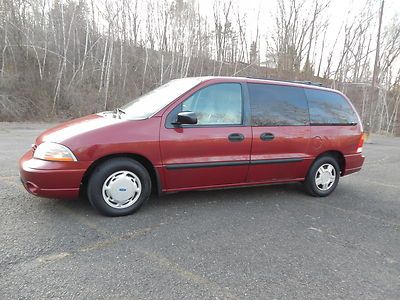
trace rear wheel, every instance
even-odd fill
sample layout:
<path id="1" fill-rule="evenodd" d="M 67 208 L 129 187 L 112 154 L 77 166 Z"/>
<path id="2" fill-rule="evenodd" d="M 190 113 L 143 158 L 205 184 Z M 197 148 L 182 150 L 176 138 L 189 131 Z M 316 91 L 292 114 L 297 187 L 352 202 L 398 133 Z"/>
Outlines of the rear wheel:
<path id="1" fill-rule="evenodd" d="M 318 197 L 323 197 L 327 196 L 333 192 L 337 185 L 339 181 L 340 174 L 340 170 L 339 165 L 336 159 L 330 156 L 324 156 L 317 159 L 313 164 L 310 169 L 308 173 L 304 184 L 307 192 L 313 196 Z"/>
<path id="2" fill-rule="evenodd" d="M 116 158 L 107 161 L 96 167 L 89 179 L 87 193 L 91 205 L 101 213 L 108 216 L 121 216 L 130 214 L 138 210 L 145 201 L 149 198 L 151 191 L 151 179 L 146 169 L 141 164 L 134 160 L 127 158 Z"/>

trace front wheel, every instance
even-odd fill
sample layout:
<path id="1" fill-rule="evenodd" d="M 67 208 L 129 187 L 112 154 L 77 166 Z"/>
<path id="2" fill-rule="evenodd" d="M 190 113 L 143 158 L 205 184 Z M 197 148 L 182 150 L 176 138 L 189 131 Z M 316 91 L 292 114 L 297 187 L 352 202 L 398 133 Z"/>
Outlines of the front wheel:
<path id="1" fill-rule="evenodd" d="M 328 156 L 324 156 L 316 160 L 311 167 L 308 173 L 304 184 L 307 192 L 313 196 L 318 197 L 323 197 L 327 196 L 333 192 L 337 185 L 339 181 L 340 173 L 340 169 L 338 163 L 334 157 Z"/>
<path id="2" fill-rule="evenodd" d="M 122 216 L 130 214 L 138 210 L 145 201 L 149 198 L 151 191 L 151 179 L 146 169 L 141 164 L 134 160 L 127 158 L 116 158 L 104 162 L 96 167 L 89 179 L 87 193 L 91 205 L 101 213 L 108 216 Z"/>

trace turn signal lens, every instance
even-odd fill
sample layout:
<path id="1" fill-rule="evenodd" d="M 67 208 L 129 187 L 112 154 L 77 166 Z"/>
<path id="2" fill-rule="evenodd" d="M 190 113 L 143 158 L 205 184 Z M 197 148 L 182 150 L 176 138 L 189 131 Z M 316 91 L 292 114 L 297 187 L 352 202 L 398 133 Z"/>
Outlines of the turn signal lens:
<path id="1" fill-rule="evenodd" d="M 364 134 L 362 134 L 360 138 L 359 145 L 358 143 L 357 149 L 357 153 L 361 153 L 363 150 L 364 138 Z"/>
<path id="2" fill-rule="evenodd" d="M 71 150 L 64 146 L 60 144 L 49 142 L 45 142 L 41 144 L 40 144 L 34 152 L 34 153 L 33 157 L 36 158 L 49 161 L 64 161 L 62 162 L 71 161 L 77 161 L 76 157 L 74 155 L 71 151 Z"/>

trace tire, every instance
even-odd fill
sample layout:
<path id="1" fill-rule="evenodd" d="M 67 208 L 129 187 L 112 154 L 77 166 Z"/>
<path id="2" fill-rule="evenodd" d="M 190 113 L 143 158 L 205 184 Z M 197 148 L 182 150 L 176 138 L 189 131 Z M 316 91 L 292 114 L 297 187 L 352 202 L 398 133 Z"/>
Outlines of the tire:
<path id="1" fill-rule="evenodd" d="M 332 193 L 335 189 L 338 184 L 340 175 L 340 168 L 338 163 L 336 159 L 330 156 L 323 156 L 314 161 L 314 162 L 310 168 L 304 183 L 306 190 L 309 194 L 315 197 L 325 197 Z"/>
<path id="2" fill-rule="evenodd" d="M 151 193 L 151 180 L 148 172 L 145 167 L 133 159 L 125 158 L 115 158 L 110 160 L 106 161 L 95 168 L 89 179 L 87 189 L 87 194 L 89 201 L 94 208 L 103 215 L 115 217 L 128 215 L 138 210 L 149 197 Z"/>

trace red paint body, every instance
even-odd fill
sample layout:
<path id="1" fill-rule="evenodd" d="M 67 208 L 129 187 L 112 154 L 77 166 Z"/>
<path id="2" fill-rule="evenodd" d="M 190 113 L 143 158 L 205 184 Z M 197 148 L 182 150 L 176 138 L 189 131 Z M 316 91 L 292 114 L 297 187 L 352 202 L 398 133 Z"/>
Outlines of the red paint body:
<path id="1" fill-rule="evenodd" d="M 341 175 L 347 175 L 360 170 L 365 157 L 356 151 L 362 132 L 361 122 L 353 126 L 296 126 L 254 127 L 250 126 L 181 128 L 166 128 L 166 118 L 172 110 L 194 92 L 208 85 L 222 82 L 263 83 L 319 89 L 324 88 L 272 81 L 240 78 L 227 78 L 218 77 L 207 79 L 174 101 L 150 118 L 136 121 L 92 115 L 67 122 L 46 131 L 37 138 L 36 145 L 46 141 L 58 143 L 68 147 L 77 158 L 77 162 L 53 162 L 33 158 L 33 150 L 29 150 L 21 159 L 20 164 L 21 179 L 28 191 L 38 196 L 58 198 L 78 198 L 85 175 L 95 163 L 112 156 L 131 155 L 152 164 L 159 190 L 163 192 L 220 187 L 224 187 L 298 181 L 304 180 L 309 168 L 316 157 L 328 151 L 334 151 L 342 154 L 345 160 Z M 303 159 L 289 163 L 252 164 L 251 161 L 289 159 Z M 232 133 L 241 133 L 245 139 L 240 142 L 230 142 L 227 137 Z M 202 168 L 167 168 L 169 166 L 183 164 L 203 164 Z M 261 141 L 258 137 L 265 132 L 273 133 L 276 138 L 271 141 Z M 217 167 L 207 167 L 207 163 L 223 163 L 232 161 L 238 165 L 221 165 Z"/>

